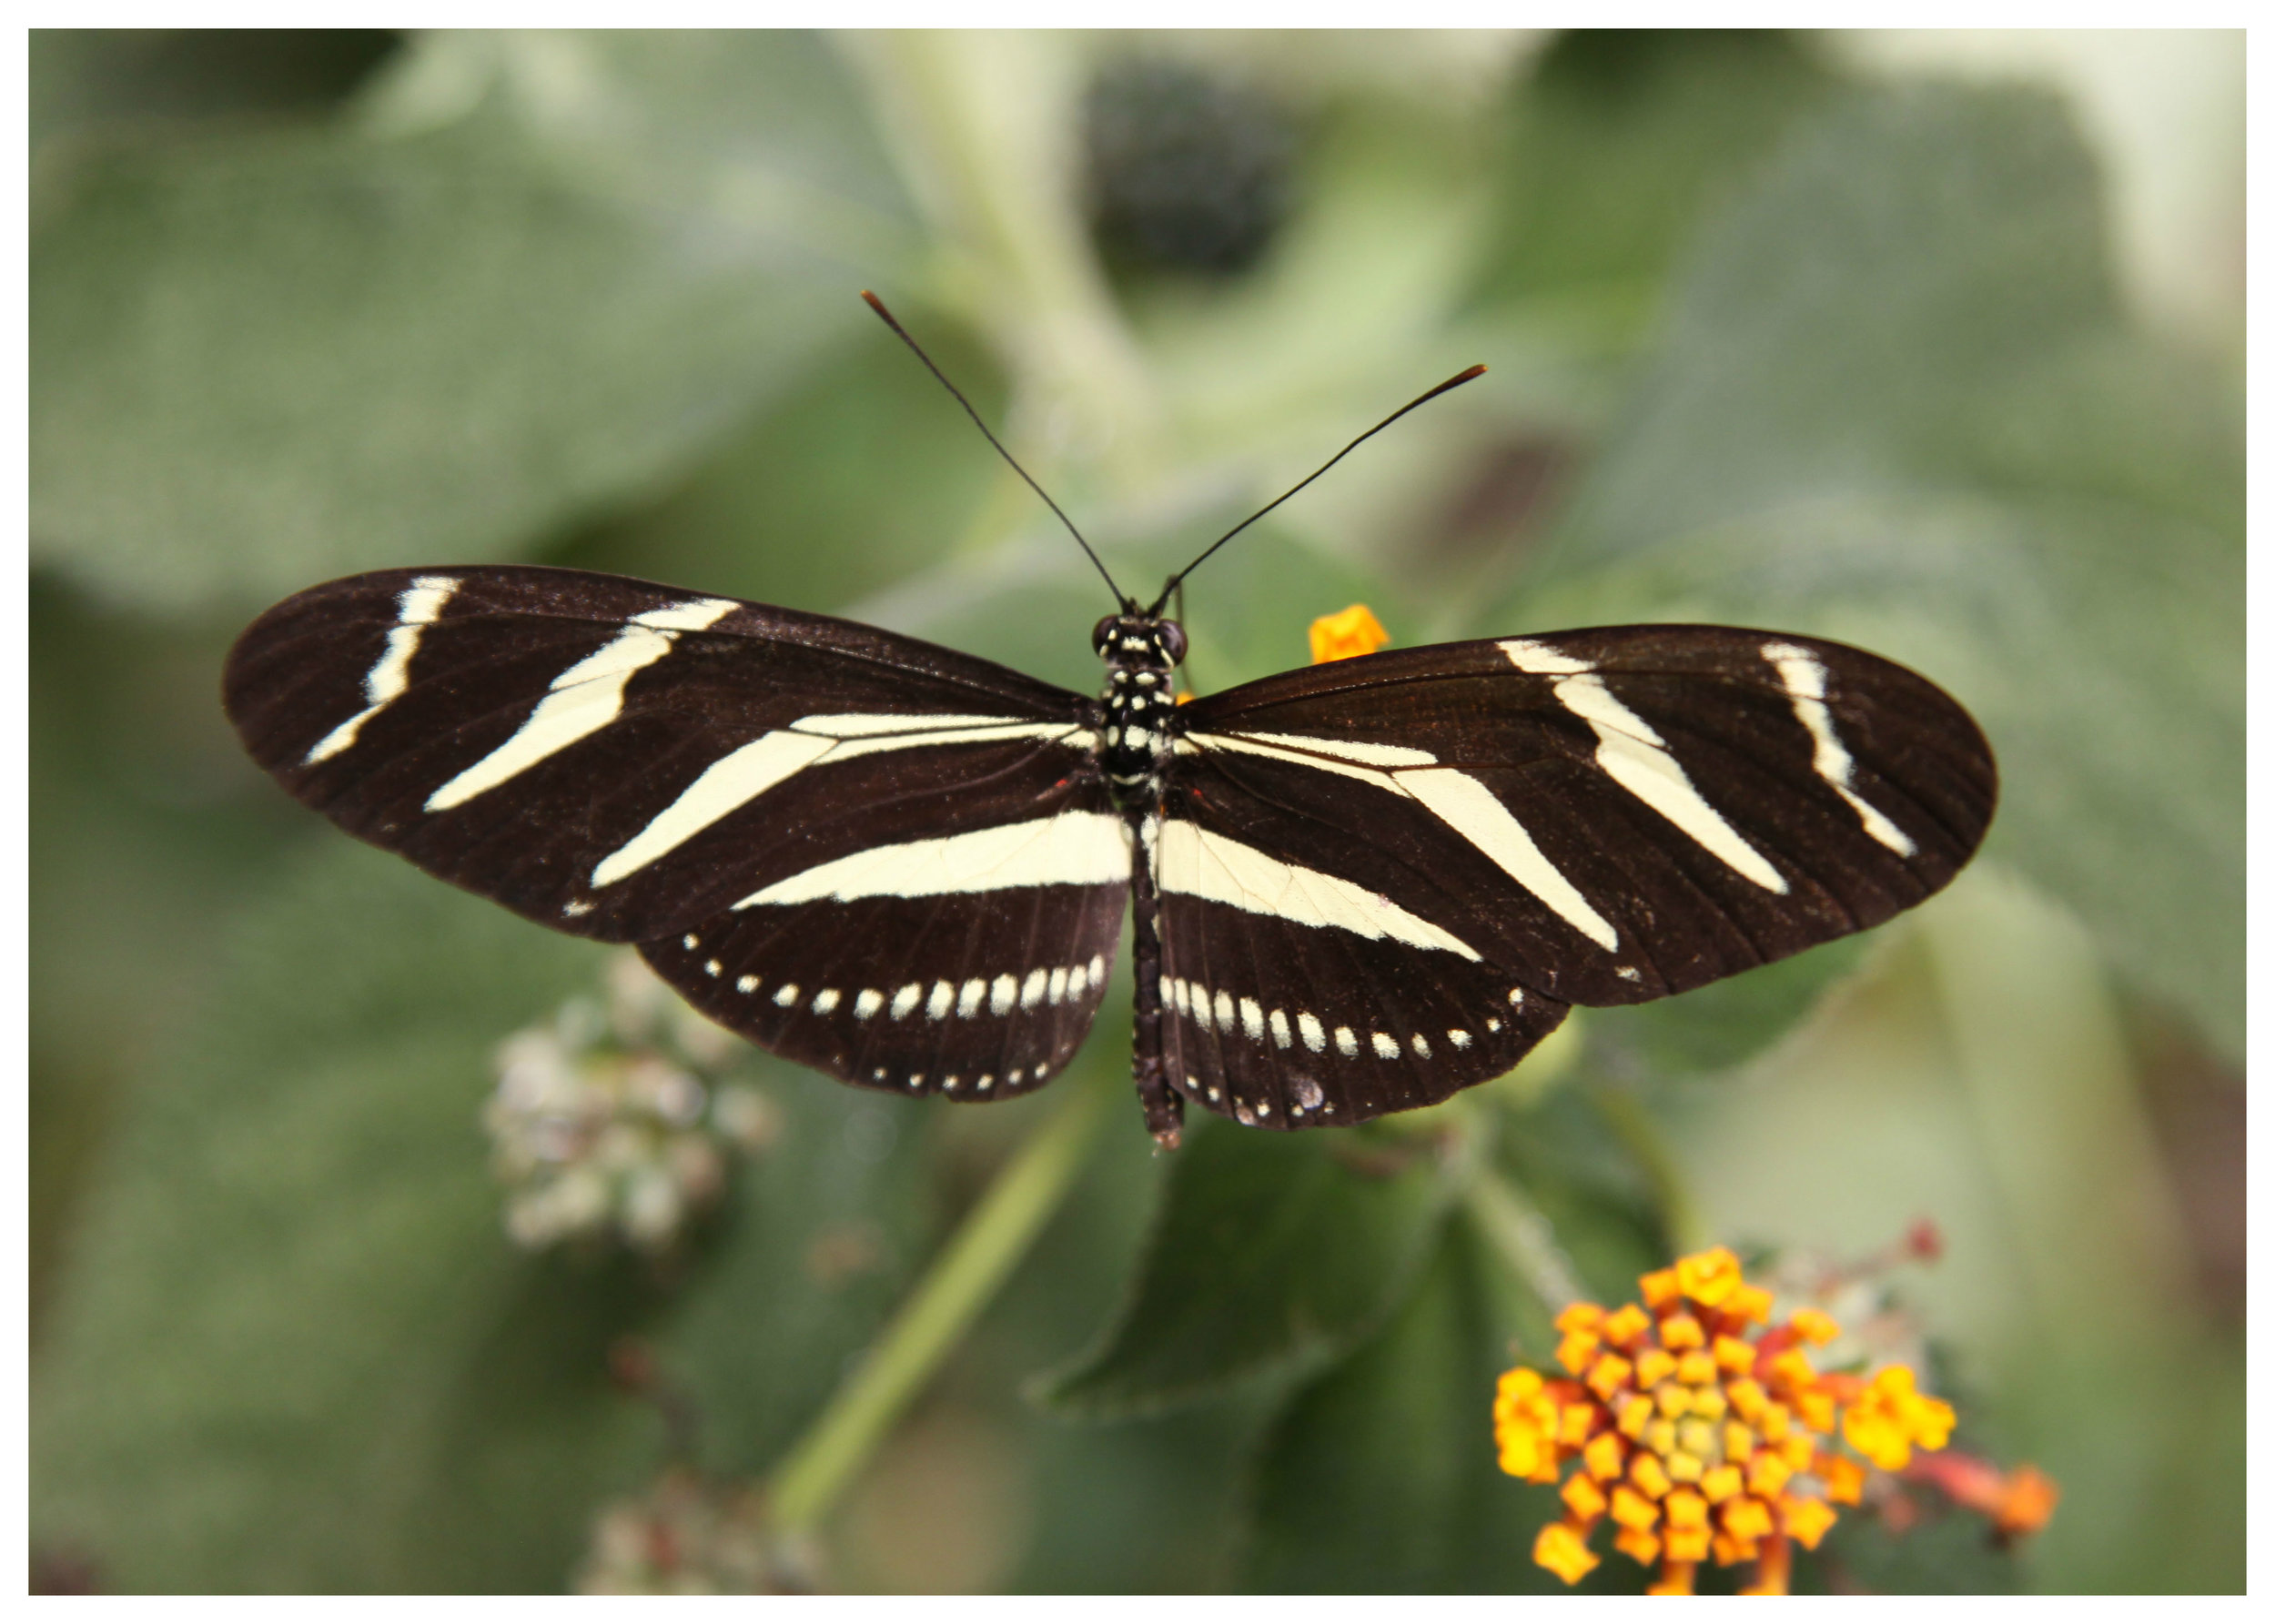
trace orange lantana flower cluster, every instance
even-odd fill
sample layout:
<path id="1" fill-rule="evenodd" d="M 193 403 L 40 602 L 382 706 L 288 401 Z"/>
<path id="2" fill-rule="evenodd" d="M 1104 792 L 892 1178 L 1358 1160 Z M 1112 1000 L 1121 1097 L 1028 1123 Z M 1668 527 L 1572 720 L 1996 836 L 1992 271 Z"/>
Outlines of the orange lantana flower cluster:
<path id="1" fill-rule="evenodd" d="M 1840 1335 L 1829 1316 L 1805 1306 L 1773 1325 L 1771 1294 L 1744 1281 L 1737 1258 L 1720 1247 L 1641 1277 L 1642 1302 L 1610 1311 L 1592 1303 L 1574 1303 L 1558 1316 L 1560 1377 L 1521 1366 L 1502 1377 L 1493 1414 L 1502 1470 L 1534 1482 L 1561 1483 L 1565 1516 L 1541 1530 L 1534 1560 L 1573 1584 L 1600 1563 L 1588 1541 L 1606 1515 L 1616 1528 L 1613 1546 L 1643 1565 L 1660 1564 L 1653 1594 L 1689 1594 L 1700 1562 L 1755 1564 L 1746 1594 L 1783 1594 L 1788 1586 L 1793 1542 L 1813 1549 L 1839 1516 L 1833 1506 L 1860 1502 L 1867 1464 L 1896 1472 L 1910 1461 L 1914 1448 L 1942 1449 L 1956 1418 L 1949 1405 L 1918 1392 L 1910 1368 L 1893 1364 L 1870 1376 L 1815 1370 L 1806 1351 Z"/>

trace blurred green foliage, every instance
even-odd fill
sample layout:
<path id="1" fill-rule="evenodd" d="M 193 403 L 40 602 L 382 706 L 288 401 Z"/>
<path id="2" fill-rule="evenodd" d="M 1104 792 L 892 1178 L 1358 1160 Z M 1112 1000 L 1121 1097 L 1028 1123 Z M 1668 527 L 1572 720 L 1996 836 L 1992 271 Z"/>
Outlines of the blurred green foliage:
<path id="1" fill-rule="evenodd" d="M 1215 559 L 1191 585 L 1192 679 L 1214 689 L 1299 661 L 1310 618 L 1364 599 L 1402 641 L 1643 619 L 1730 619 L 1847 638 L 1918 665 L 1977 711 L 2006 773 L 1987 866 L 1909 922 L 1676 1001 L 1590 1016 L 1563 1057 L 1408 1122 L 1284 1139 L 1210 1123 L 1164 1164 L 1128 1119 L 824 1534 L 824 1577 L 848 1589 L 1552 1590 L 1528 1553 L 1549 1497 L 1493 1468 L 1491 1377 L 1551 1348 L 1547 1306 L 1465 1200 L 1482 1172 L 1526 1191 L 1581 1286 L 1608 1301 L 1693 1240 L 1860 1249 L 1932 1205 L 1954 1260 L 1915 1291 L 1965 1388 L 1961 1437 L 2062 1480 L 2066 1510 L 2017 1564 L 1956 1517 L 1897 1540 L 1852 1516 L 1800 1580 L 1912 1589 L 2241 1587 L 2240 1329 L 2185 1281 L 2191 1254 L 2170 1190 L 2190 1175 L 2115 1009 L 2184 1023 L 2217 1109 L 2242 1038 L 2241 404 L 2226 373 L 2139 328 L 2113 290 L 2100 176 L 2058 100 L 2043 91 L 1864 85 L 1786 35 L 1565 35 L 1481 78 L 1439 55 L 1051 36 L 452 35 L 35 35 L 32 306 L 33 1538 L 125 1589 L 546 1589 L 566 1582 L 596 1508 L 661 1468 L 664 1427 L 607 1378 L 608 1347 L 636 1334 L 693 1408 L 698 1463 L 727 1478 L 773 1468 L 1047 1101 L 969 1112 L 869 1096 L 754 1056 L 785 1130 L 668 1266 L 513 1250 L 477 1122 L 496 1043 L 592 983 L 600 958 L 315 827 L 238 758 L 213 696 L 228 635 L 273 597 L 350 569 L 528 557 L 875 619 L 1087 689 L 1096 578 L 853 295 L 885 291 L 1134 587 L 1159 577 L 1388 406 L 1475 358 L 1494 368 Z M 1159 47 L 1287 117 L 1288 212 L 1239 275 L 1099 269 L 1077 189 L 1085 85 Z M 1077 1070 L 1095 1082 L 1127 1064 L 1111 1004 Z M 1622 1558 L 1586 1588 L 1637 1589 Z"/>

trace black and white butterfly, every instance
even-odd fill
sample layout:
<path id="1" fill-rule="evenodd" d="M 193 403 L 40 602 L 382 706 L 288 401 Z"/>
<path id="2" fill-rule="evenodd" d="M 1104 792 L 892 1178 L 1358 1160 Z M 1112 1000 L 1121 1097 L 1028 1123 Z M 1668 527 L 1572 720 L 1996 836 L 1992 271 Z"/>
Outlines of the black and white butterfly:
<path id="1" fill-rule="evenodd" d="M 1301 669 L 1178 704 L 1178 623 L 1127 599 L 1092 633 L 1107 680 L 1095 700 L 962 653 L 863 624 L 602 574 L 530 567 L 446 567 L 376 571 L 308 589 L 260 616 L 228 657 L 225 703 L 250 753 L 294 795 L 355 834 L 545 925 L 639 950 L 698 1010 L 766 1049 L 864 1087 L 971 1101 L 1027 1094 L 1057 1074 L 1085 1038 L 1105 991 L 1127 902 L 1135 906 L 1136 1083 L 1150 1131 L 1173 1145 L 1187 1102 L 1263 1128 L 1350 1124 L 1431 1104 L 1507 1071 L 1577 1005 L 1623 1005 L 1682 992 L 1882 922 L 1943 887 L 1978 847 L 1997 800 L 1992 752 L 1967 711 L 1926 679 L 1867 652 L 1805 637 L 1717 626 L 1619 626 L 1393 651 Z"/>

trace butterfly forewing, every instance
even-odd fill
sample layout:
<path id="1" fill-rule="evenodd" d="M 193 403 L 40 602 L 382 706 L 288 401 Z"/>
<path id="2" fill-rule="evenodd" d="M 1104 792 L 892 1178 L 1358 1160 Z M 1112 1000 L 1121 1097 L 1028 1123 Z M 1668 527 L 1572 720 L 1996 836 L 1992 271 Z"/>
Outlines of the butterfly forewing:
<path id="1" fill-rule="evenodd" d="M 1346 1080 L 1336 1115 L 1425 1103 L 1506 1067 L 1575 1003 L 1613 1005 L 1679 992 L 1881 922 L 1945 884 L 1979 843 L 1996 800 L 1989 749 L 1965 712 L 1932 684 L 1889 662 L 1836 644 L 1725 627 L 1617 628 L 1403 651 L 1288 673 L 1195 701 L 1178 713 L 1183 736 L 1155 845 L 1166 974 L 1211 989 L 1169 1026 L 1208 1105 L 1211 1085 L 1287 1110 L 1286 1076 Z M 1272 1011 L 1315 1017 L 1329 1076 L 1306 1072 L 1301 1026 L 1281 1045 Z M 1237 1018 L 1227 1033 L 1220 984 Z"/>
<path id="2" fill-rule="evenodd" d="M 1106 808 L 1070 803 L 1059 787 L 1089 750 L 1088 701 L 976 659 L 854 623 L 574 570 L 495 569 L 383 571 L 318 587 L 270 610 L 238 641 L 226 674 L 226 702 L 251 752 L 296 795 L 352 832 L 546 924 L 609 941 L 671 934 L 802 872 L 875 848 Z M 1105 849 L 1089 831 L 1091 867 Z"/>

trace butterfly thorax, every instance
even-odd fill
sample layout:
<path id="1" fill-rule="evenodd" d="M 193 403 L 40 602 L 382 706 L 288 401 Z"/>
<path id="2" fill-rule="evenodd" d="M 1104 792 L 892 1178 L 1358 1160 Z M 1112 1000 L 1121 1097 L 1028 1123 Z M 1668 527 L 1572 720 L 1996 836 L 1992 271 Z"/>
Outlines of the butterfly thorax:
<path id="1" fill-rule="evenodd" d="M 1159 766 L 1169 755 L 1176 707 L 1174 669 L 1185 652 L 1185 637 L 1178 622 L 1137 615 L 1116 615 L 1102 620 L 1094 631 L 1094 646 L 1109 669 L 1102 698 L 1105 712 L 1100 760 L 1117 805 L 1148 809 L 1159 802 Z"/>

